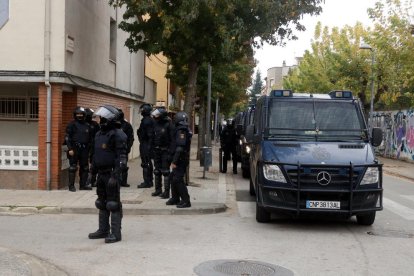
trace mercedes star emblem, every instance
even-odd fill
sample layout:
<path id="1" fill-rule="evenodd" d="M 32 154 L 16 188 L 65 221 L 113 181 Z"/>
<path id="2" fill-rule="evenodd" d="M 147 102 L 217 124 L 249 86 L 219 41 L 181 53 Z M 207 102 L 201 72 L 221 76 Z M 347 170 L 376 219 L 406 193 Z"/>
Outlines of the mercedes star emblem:
<path id="1" fill-rule="evenodd" d="M 326 171 L 322 171 L 318 173 L 317 178 L 317 182 L 321 185 L 325 186 L 329 184 L 331 181 L 331 175 Z"/>

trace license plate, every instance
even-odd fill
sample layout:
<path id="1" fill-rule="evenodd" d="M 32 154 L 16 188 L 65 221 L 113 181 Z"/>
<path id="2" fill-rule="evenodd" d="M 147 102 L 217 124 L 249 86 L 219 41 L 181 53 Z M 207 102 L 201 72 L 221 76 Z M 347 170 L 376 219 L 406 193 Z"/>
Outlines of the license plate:
<path id="1" fill-rule="evenodd" d="M 315 201 L 307 200 L 306 203 L 306 208 L 323 209 L 340 209 L 340 202 L 338 201 Z"/>

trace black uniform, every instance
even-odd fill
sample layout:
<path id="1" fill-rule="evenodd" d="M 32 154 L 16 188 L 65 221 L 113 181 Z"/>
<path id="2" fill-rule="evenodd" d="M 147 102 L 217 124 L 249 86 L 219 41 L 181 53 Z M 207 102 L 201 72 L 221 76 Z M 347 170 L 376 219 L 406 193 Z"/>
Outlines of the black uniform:
<path id="1" fill-rule="evenodd" d="M 152 109 L 150 105 L 141 107 L 141 113 L 143 117 L 141 121 L 140 126 L 137 131 L 137 135 L 140 143 L 140 148 L 139 146 L 141 161 L 141 166 L 143 170 L 143 174 L 144 182 L 138 185 L 138 188 L 148 188 L 153 186 L 153 166 L 151 158 L 152 156 L 154 133 L 154 124 L 155 124 L 154 120 L 150 115 L 151 109 Z"/>
<path id="2" fill-rule="evenodd" d="M 131 124 L 123 118 L 123 112 L 122 115 L 122 120 L 120 121 L 121 125 L 121 130 L 126 134 L 127 140 L 126 144 L 127 148 L 127 154 L 129 154 L 131 150 L 132 146 L 134 142 L 134 137 L 133 128 Z M 121 186 L 125 187 L 129 187 L 130 186 L 127 182 L 128 174 L 129 166 L 125 167 L 121 174 Z"/>
<path id="3" fill-rule="evenodd" d="M 77 107 L 74 111 L 74 120 L 69 123 L 66 128 L 65 144 L 66 144 L 68 149 L 67 154 L 70 166 L 69 169 L 69 190 L 73 192 L 77 190 L 74 185 L 78 164 L 79 166 L 79 186 L 81 190 L 90 190 L 91 188 L 87 186 L 87 182 L 89 167 L 89 157 L 91 146 L 93 139 L 90 129 L 90 125 L 85 121 L 86 113 L 83 107 Z"/>
<path id="4" fill-rule="evenodd" d="M 99 211 L 99 228 L 96 232 L 88 234 L 90 239 L 105 238 L 106 243 L 116 242 L 121 240 L 121 232 L 122 206 L 120 196 L 120 185 L 119 181 L 122 170 L 126 167 L 127 161 L 127 138 L 125 134 L 122 130 L 116 128 L 114 119 L 118 114 L 117 109 L 112 106 L 105 106 L 98 109 L 96 114 L 101 116 L 101 130 L 96 134 L 95 139 L 94 148 L 95 152 L 91 170 L 95 173 L 98 173 L 97 184 L 97 199 L 95 204 Z M 111 216 L 111 225 L 109 225 L 109 219 Z"/>
<path id="5" fill-rule="evenodd" d="M 187 187 L 184 181 L 184 177 L 189 163 L 189 157 L 191 142 L 192 133 L 189 131 L 187 120 L 188 116 L 184 112 L 180 112 L 176 114 L 174 119 L 175 123 L 175 132 L 174 139 L 172 143 L 172 164 L 171 183 L 172 197 L 165 203 L 168 205 L 172 205 L 177 204 L 177 208 L 184 208 L 191 207 L 190 196 L 189 196 Z M 184 116 L 184 119 L 177 117 Z"/>
<path id="6" fill-rule="evenodd" d="M 237 175 L 237 157 L 236 146 L 238 142 L 239 144 L 239 138 L 236 132 L 234 125 L 234 121 L 229 121 L 225 127 L 223 129 L 220 134 L 220 137 L 221 147 L 223 151 L 223 173 L 227 173 L 227 161 L 231 159 L 233 160 L 233 173 Z"/>
<path id="7" fill-rule="evenodd" d="M 167 115 L 167 111 L 163 108 L 159 108 L 152 113 L 155 119 L 154 130 L 154 138 L 153 142 L 154 156 L 154 167 L 155 191 L 151 196 L 160 196 L 163 198 L 169 198 L 170 186 L 169 178 L 170 172 L 170 162 L 171 142 L 173 138 L 174 134 L 174 127 L 170 119 Z M 161 176 L 165 177 L 164 178 L 164 194 L 162 191 L 162 181 Z"/>
<path id="8" fill-rule="evenodd" d="M 99 123 L 95 121 L 92 119 L 94 111 L 89 108 L 85 108 L 86 114 L 86 122 L 88 122 L 90 126 L 91 137 L 94 139 L 96 134 L 100 129 Z M 87 183 L 87 185 L 91 185 L 91 187 L 96 187 L 96 174 L 92 174 L 90 170 L 89 172 Z M 89 159 L 90 164 L 92 164 L 94 151 L 93 146 L 92 146 L 91 147 Z M 91 145 L 93 145 L 95 141 L 92 141 Z"/>

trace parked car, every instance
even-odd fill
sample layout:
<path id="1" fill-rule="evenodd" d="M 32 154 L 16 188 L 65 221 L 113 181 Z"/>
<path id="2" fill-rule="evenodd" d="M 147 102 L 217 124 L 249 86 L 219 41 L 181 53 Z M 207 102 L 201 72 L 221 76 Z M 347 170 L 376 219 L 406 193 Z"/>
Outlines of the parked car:
<path id="1" fill-rule="evenodd" d="M 250 193 L 256 196 L 256 221 L 261 222 L 269 222 L 272 212 L 286 212 L 296 215 L 312 213 L 321 214 L 331 214 L 349 217 L 356 215 L 357 222 L 362 225 L 374 224 L 376 212 L 383 209 L 382 165 L 376 158 L 372 147 L 380 146 L 382 139 L 382 129 L 376 128 L 368 129 L 360 102 L 350 91 L 333 91 L 328 94 L 306 94 L 294 93 L 289 90 L 274 90 L 267 96 L 262 97 L 257 101 L 253 124 L 246 127 L 246 139 L 251 147 L 250 158 Z"/>
<path id="2" fill-rule="evenodd" d="M 242 175 L 245 179 L 250 177 L 250 147 L 246 140 L 245 133 L 246 127 L 251 124 L 253 123 L 253 119 L 254 115 L 255 107 L 254 105 L 250 105 L 244 112 L 243 120 L 241 125 L 238 127 L 241 129 L 240 142 L 240 157 L 241 163 Z"/>

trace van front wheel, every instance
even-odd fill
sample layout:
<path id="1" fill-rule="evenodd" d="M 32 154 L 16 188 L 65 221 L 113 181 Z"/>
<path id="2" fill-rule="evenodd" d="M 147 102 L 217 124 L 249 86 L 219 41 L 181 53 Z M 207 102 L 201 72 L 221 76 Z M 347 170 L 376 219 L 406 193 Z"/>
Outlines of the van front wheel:
<path id="1" fill-rule="evenodd" d="M 376 211 L 372 211 L 374 212 L 365 213 L 365 214 L 356 215 L 357 221 L 358 224 L 361 225 L 369 226 L 373 224 L 375 220 L 376 215 Z"/>
<path id="2" fill-rule="evenodd" d="M 256 221 L 260 223 L 268 223 L 270 220 L 271 216 L 270 212 L 266 211 L 263 207 L 259 206 L 257 202 L 256 205 Z"/>

